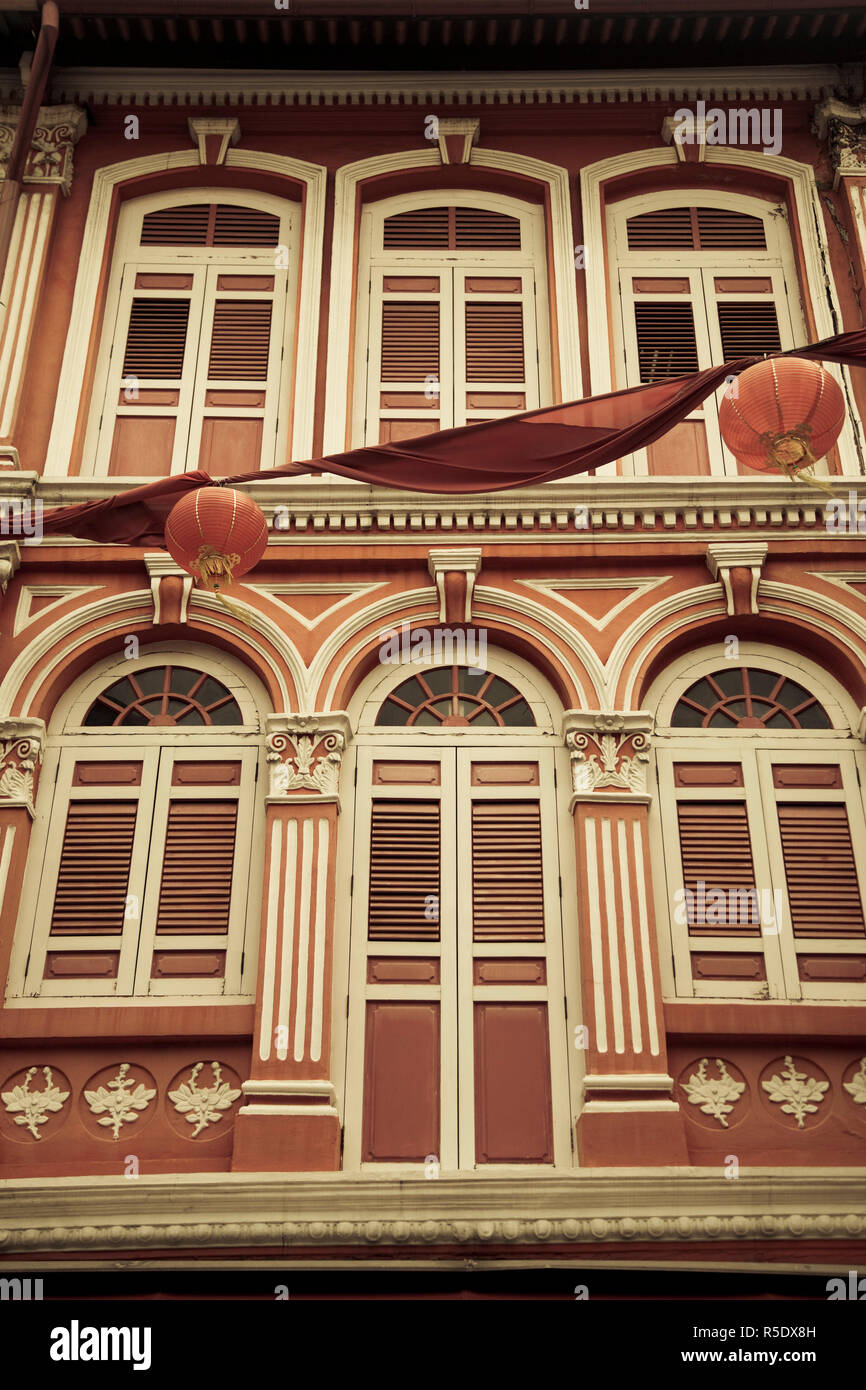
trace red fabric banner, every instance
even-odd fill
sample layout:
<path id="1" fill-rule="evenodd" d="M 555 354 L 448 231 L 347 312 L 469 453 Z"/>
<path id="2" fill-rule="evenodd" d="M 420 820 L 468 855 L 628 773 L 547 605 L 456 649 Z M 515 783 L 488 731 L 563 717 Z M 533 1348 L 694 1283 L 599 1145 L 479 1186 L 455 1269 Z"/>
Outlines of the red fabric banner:
<path id="1" fill-rule="evenodd" d="M 216 480 L 198 470 L 162 479 L 111 498 L 51 510 L 43 519 L 44 534 L 73 536 L 103 542 L 162 546 L 165 520 L 173 505 L 186 491 L 200 486 L 233 485 L 325 471 L 374 485 L 424 493 L 460 495 L 527 487 L 584 473 L 653 443 L 684 419 L 731 375 L 738 375 L 761 358 L 748 357 L 666 381 L 389 444 L 371 446 L 313 460 Z M 858 330 L 774 356 L 797 356 L 852 366 L 866 366 L 866 330 Z"/>

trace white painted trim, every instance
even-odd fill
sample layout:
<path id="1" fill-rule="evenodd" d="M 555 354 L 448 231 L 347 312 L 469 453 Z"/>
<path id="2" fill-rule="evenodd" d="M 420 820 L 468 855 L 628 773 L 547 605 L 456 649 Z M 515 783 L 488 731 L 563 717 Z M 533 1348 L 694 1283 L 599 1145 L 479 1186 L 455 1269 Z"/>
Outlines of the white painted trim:
<path id="1" fill-rule="evenodd" d="M 206 1251 L 210 1247 L 253 1247 L 339 1249 L 341 1245 L 398 1248 L 408 1240 L 429 1250 L 439 1244 L 453 1248 L 456 1231 L 462 1244 L 484 1246 L 492 1241 L 530 1245 L 549 1263 L 546 1247 L 559 1242 L 597 1245 L 600 1259 L 606 1243 L 636 1239 L 651 1242 L 660 1257 L 670 1257 L 679 1245 L 710 1239 L 736 1241 L 740 1262 L 753 1241 L 790 1246 L 793 1259 L 800 1241 L 849 1241 L 864 1228 L 864 1168 L 741 1168 L 738 1182 L 725 1181 L 718 1167 L 579 1169 L 539 1172 L 441 1174 L 437 1181 L 425 1181 L 421 1165 L 400 1175 L 329 1173 L 174 1173 L 140 1177 L 134 1184 L 120 1176 L 9 1179 L 0 1183 L 0 1227 L 6 1235 L 4 1251 L 26 1258 L 45 1251 L 111 1252 L 158 1249 Z M 796 1268 L 809 1271 L 815 1264 L 800 1255 Z M 69 1267 L 82 1268 L 80 1256 Z"/>
<path id="2" fill-rule="evenodd" d="M 333 246 L 332 250 L 329 334 L 323 453 L 338 453 L 352 446 L 347 442 L 351 307 L 356 299 L 355 252 L 357 207 L 360 183 L 401 170 L 439 168 L 438 150 L 422 148 L 375 156 L 345 165 L 336 172 Z M 552 281 L 548 288 L 551 312 L 555 311 L 558 329 L 557 341 L 562 400 L 569 401 L 582 396 L 578 315 L 575 288 L 574 249 L 568 171 L 563 167 L 511 152 L 488 150 L 476 146 L 471 153 L 470 165 L 529 177 L 545 185 L 549 193 Z M 461 190 L 462 197 L 471 197 L 471 190 Z"/>
<path id="3" fill-rule="evenodd" d="M 599 395 L 616 389 L 611 380 L 610 353 L 613 340 L 608 313 L 608 273 L 613 274 L 614 267 L 605 265 L 603 250 L 605 244 L 602 209 L 602 188 L 609 180 L 642 170 L 657 170 L 661 176 L 679 164 L 675 150 L 670 146 L 653 150 L 639 150 L 613 156 L 584 167 L 580 173 L 584 240 L 587 247 L 587 313 L 591 394 Z M 782 156 L 767 155 L 740 147 L 706 147 L 705 165 L 733 166 L 771 174 L 790 182 L 805 264 L 806 284 L 800 288 L 808 295 L 819 340 L 842 330 L 841 308 L 830 267 L 830 254 L 812 165 Z M 849 411 L 839 442 L 840 458 L 853 477 L 863 472 Z M 847 369 L 827 368 L 844 381 L 848 401 L 853 400 Z M 696 197 L 708 191 L 696 188 Z"/>
<path id="4" fill-rule="evenodd" d="M 45 467 L 46 474 L 67 476 L 82 394 L 86 361 L 95 321 L 102 268 L 111 250 L 106 241 L 114 194 L 119 185 L 172 169 L 199 169 L 198 151 L 181 150 L 123 161 L 95 171 L 90 204 L 82 242 L 78 274 Z M 305 459 L 312 454 L 315 364 L 317 359 L 327 170 L 321 166 L 287 156 L 235 149 L 230 151 L 225 162 L 232 167 L 264 170 L 305 185 L 306 208 L 302 228 L 302 252 L 297 347 L 298 374 L 295 384 L 295 421 L 292 444 L 292 458 Z"/>
<path id="5" fill-rule="evenodd" d="M 368 70 L 352 74 L 277 70 L 184 69 L 148 67 L 115 69 L 76 67 L 53 69 L 52 87 L 56 100 L 130 105 L 152 103 L 228 106 L 285 102 L 289 106 L 373 105 L 415 106 L 476 104 L 525 107 L 572 104 L 695 99 L 739 101 L 750 94 L 768 100 L 821 100 L 837 91 L 842 75 L 836 65 L 803 65 L 638 70 L 616 69 L 585 73 L 568 69 L 557 71 L 399 73 Z M 0 90 L 8 98 L 21 88 L 18 69 L 8 69 L 0 82 Z"/>

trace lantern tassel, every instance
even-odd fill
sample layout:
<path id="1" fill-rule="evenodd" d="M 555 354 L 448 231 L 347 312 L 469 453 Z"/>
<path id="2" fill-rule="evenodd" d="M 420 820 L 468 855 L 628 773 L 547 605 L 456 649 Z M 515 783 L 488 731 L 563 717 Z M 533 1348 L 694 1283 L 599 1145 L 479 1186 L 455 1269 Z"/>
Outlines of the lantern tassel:
<path id="1" fill-rule="evenodd" d="M 240 621 L 246 623 L 247 617 L 241 609 L 221 592 L 220 585 L 222 581 L 228 584 L 233 583 L 233 568 L 240 563 L 240 556 L 235 553 L 224 553 L 209 545 L 203 544 L 199 549 L 194 566 L 198 571 L 203 587 L 209 590 L 227 610 Z"/>
<path id="2" fill-rule="evenodd" d="M 830 496 L 836 491 L 830 483 L 818 479 L 813 473 L 805 471 L 807 467 L 814 467 L 817 461 L 812 451 L 810 441 L 811 427 L 804 423 L 777 434 L 764 433 L 760 438 L 766 449 L 767 462 L 786 474 L 793 481 L 800 481 Z"/>

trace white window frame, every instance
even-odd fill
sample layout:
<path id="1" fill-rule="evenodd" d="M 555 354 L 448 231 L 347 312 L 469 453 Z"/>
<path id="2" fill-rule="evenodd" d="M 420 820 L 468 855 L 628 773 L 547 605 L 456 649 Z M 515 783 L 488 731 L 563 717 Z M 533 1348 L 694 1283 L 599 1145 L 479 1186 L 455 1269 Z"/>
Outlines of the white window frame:
<path id="1" fill-rule="evenodd" d="M 654 738 L 658 796 L 651 813 L 657 920 L 665 924 L 671 964 L 661 961 L 665 994 L 677 998 L 810 1000 L 832 1002 L 856 1002 L 866 999 L 866 983 L 800 981 L 796 956 L 803 954 L 866 954 L 866 939 L 794 938 L 776 807 L 779 800 L 843 802 L 846 808 L 866 915 L 866 749 L 852 734 L 853 704 L 844 692 L 835 690 L 813 662 L 755 643 L 741 643 L 738 657 L 730 664 L 774 670 L 808 689 L 824 706 L 833 728 L 800 731 L 676 728 L 671 723 L 674 708 L 689 686 L 722 666 L 718 647 L 681 658 L 652 689 L 648 705 L 663 683 Z M 778 890 L 782 907 L 781 932 L 745 937 L 689 936 L 688 923 L 675 921 L 677 894 L 683 885 L 676 803 L 683 801 L 738 801 L 746 803 L 756 888 Z M 695 981 L 691 969 L 692 952 L 711 951 L 763 953 L 767 978 L 765 982 Z M 773 763 L 838 765 L 842 768 L 843 790 L 783 790 L 772 787 Z M 739 763 L 743 772 L 743 788 L 698 787 L 674 789 L 673 764 L 677 762 Z"/>
<path id="2" fill-rule="evenodd" d="M 210 339 L 205 320 L 207 307 L 215 298 L 262 299 L 273 301 L 266 403 L 260 412 L 244 406 L 245 418 L 263 418 L 261 469 L 278 466 L 287 454 L 295 333 L 301 210 L 297 203 L 252 189 L 188 188 L 137 197 L 123 205 L 118 220 L 86 434 L 82 472 L 107 477 L 116 417 L 136 415 L 136 406 L 117 404 L 125 380 L 122 369 L 129 308 L 132 298 L 190 297 L 191 306 L 179 405 L 154 407 L 154 414 L 177 418 L 170 474 L 197 469 Z M 141 231 L 144 215 L 160 208 L 216 202 L 258 208 L 280 218 L 279 245 L 288 249 L 288 268 L 278 268 L 273 248 L 140 246 Z M 274 277 L 274 292 L 215 290 L 218 273 L 265 274 Z M 134 290 L 138 272 L 194 275 L 193 291 Z M 219 390 L 255 389 L 256 382 L 220 380 Z M 208 417 L 237 413 L 234 407 L 207 407 Z M 142 390 L 178 384 L 149 378 Z"/>
<path id="3" fill-rule="evenodd" d="M 156 1005 L 170 998 L 174 1004 L 250 1004 L 255 996 L 264 848 L 264 808 L 258 788 L 258 767 L 265 753 L 259 715 L 263 691 L 241 685 L 236 664 L 203 649 L 200 653 L 161 644 L 128 661 L 104 660 L 85 674 L 58 703 L 43 760 L 18 921 L 8 976 L 7 1007 L 82 1006 L 100 1002 L 122 1007 Z M 57 873 L 69 800 L 66 790 L 75 760 L 115 762 L 140 758 L 144 762 L 140 795 L 149 797 L 154 813 L 145 820 L 137 819 L 129 891 L 138 895 L 142 913 L 131 932 L 123 934 L 118 978 L 110 981 L 42 981 Z M 157 833 L 157 801 L 166 805 L 168 798 L 217 799 L 236 792 L 239 804 L 229 933 L 222 935 L 166 936 L 166 947 L 226 950 L 226 971 L 220 980 L 150 980 L 161 861 L 159 852 L 148 861 L 153 843 L 159 848 L 167 821 Z M 240 707 L 243 725 L 176 728 L 82 726 L 81 721 L 97 695 L 123 676 L 163 664 L 205 670 L 228 688 Z M 176 761 L 241 761 L 242 768 L 239 788 L 170 787 L 170 768 Z M 67 949 L 118 949 L 113 939 L 103 936 L 63 938 Z M 111 788 L 97 787 L 75 796 L 95 800 L 111 799 Z M 116 799 L 129 799 L 130 788 L 118 788 Z"/>
<path id="4" fill-rule="evenodd" d="M 381 337 L 381 281 L 385 274 L 439 275 L 440 291 L 428 295 L 418 292 L 395 294 L 394 298 L 437 299 L 443 306 L 440 324 L 440 382 L 455 402 L 453 420 L 445 428 L 473 422 L 474 415 L 465 408 L 466 383 L 458 369 L 462 358 L 459 308 L 466 298 L 460 276 L 471 274 L 520 277 L 524 285 L 519 296 L 484 294 L 483 298 L 523 303 L 526 380 L 526 410 L 552 403 L 551 327 L 545 246 L 544 214 L 542 207 L 507 196 L 466 190 L 444 189 L 382 199 L 363 207 L 359 232 L 351 448 L 379 443 L 379 418 L 416 418 L 418 409 L 379 410 L 378 362 Z M 446 206 L 484 208 L 518 219 L 521 226 L 521 249 L 481 250 L 382 249 L 384 220 L 396 214 L 424 208 Z M 520 411 L 485 407 L 476 418 L 502 418 Z M 508 391 L 508 385 L 472 383 L 470 389 Z M 451 333 L 456 347 L 449 363 L 445 349 L 447 331 Z M 451 418 L 451 410 L 429 410 L 429 419 Z M 388 382 L 387 389 L 397 391 L 411 388 Z"/>
<path id="5" fill-rule="evenodd" d="M 738 302 L 752 298 L 757 302 L 773 302 L 776 309 L 782 350 L 804 344 L 808 338 L 787 221 L 764 199 L 697 188 L 643 194 L 612 204 L 607 211 L 608 254 L 615 301 L 612 315 L 617 390 L 640 385 L 633 306 L 635 301 L 682 299 L 692 304 L 700 370 L 721 361 L 722 345 L 714 304 L 729 298 Z M 681 248 L 629 249 L 626 223 L 630 218 L 650 211 L 680 207 L 709 207 L 726 209 L 761 219 L 765 230 L 767 250 L 712 249 L 704 251 Z M 722 386 L 686 419 L 704 421 L 711 476 L 739 477 L 737 461 L 721 440 L 717 412 L 726 388 Z M 714 276 L 725 274 L 773 279 L 773 295 L 736 293 L 729 296 L 715 291 Z M 662 292 L 636 295 L 630 281 L 637 278 L 690 278 L 690 292 L 680 296 Z M 649 472 L 647 451 L 643 448 L 622 460 L 623 472 L 646 476 Z M 826 460 L 821 460 L 816 471 L 827 474 Z"/>

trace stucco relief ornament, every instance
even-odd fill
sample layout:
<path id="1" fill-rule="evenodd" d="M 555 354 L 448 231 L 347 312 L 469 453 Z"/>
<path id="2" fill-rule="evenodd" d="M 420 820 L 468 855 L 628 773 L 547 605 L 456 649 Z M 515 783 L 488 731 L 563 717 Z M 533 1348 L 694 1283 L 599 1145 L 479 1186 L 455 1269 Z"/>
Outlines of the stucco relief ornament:
<path id="1" fill-rule="evenodd" d="M 730 1076 L 722 1059 L 714 1059 L 720 1075 L 720 1079 L 714 1079 L 707 1076 L 709 1058 L 703 1058 L 687 1083 L 682 1083 L 691 1104 L 698 1105 L 703 1113 L 715 1117 L 723 1127 L 729 1127 L 727 1118 L 740 1098 L 745 1088 L 745 1083 L 737 1081 Z"/>
<path id="2" fill-rule="evenodd" d="M 36 1065 L 27 1069 L 25 1082 L 2 1094 L 2 1100 L 8 1112 L 15 1115 L 14 1124 L 27 1127 L 36 1140 L 42 1139 L 38 1126 L 45 1123 L 51 1114 L 61 1110 L 70 1093 L 54 1085 L 51 1068 L 45 1065 L 42 1070 L 46 1085 L 39 1091 L 30 1091 L 30 1082 L 39 1070 Z"/>
<path id="3" fill-rule="evenodd" d="M 859 1071 L 855 1073 L 850 1082 L 843 1083 L 845 1089 L 852 1097 L 855 1103 L 866 1105 L 866 1056 L 860 1059 Z"/>
<path id="4" fill-rule="evenodd" d="M 25 738 L 15 741 L 7 741 L 0 757 L 0 799 L 33 802 L 35 771 L 39 754 L 39 745 L 31 739 Z"/>
<path id="5" fill-rule="evenodd" d="M 316 791 L 323 795 L 337 795 L 340 769 L 345 742 L 341 734 L 332 733 L 319 737 L 300 732 L 293 737 L 285 733 L 274 733 L 267 737 L 267 760 L 271 767 L 271 787 L 273 795 L 298 790 Z M 297 730 L 306 726 L 298 721 Z"/>
<path id="6" fill-rule="evenodd" d="M 119 1139 L 122 1124 L 135 1122 L 138 1117 L 137 1112 L 145 1110 L 157 1092 L 153 1089 L 147 1088 L 141 1083 L 134 1086 L 126 1079 L 131 1064 L 125 1063 L 120 1065 L 117 1075 L 105 1087 L 101 1086 L 93 1091 L 84 1091 L 85 1098 L 93 1114 L 104 1116 L 96 1122 L 101 1126 L 112 1126 L 114 1139 Z"/>
<path id="7" fill-rule="evenodd" d="M 783 1113 L 794 1115 L 797 1120 L 798 1127 L 804 1127 L 804 1118 L 806 1114 L 816 1113 L 819 1104 L 824 1100 L 829 1083 L 820 1081 L 796 1070 L 791 1055 L 786 1055 L 784 1059 L 786 1065 L 781 1074 L 772 1076 L 769 1081 L 762 1082 L 763 1089 L 767 1092 L 771 1101 L 781 1104 Z"/>
<path id="8" fill-rule="evenodd" d="M 610 787 L 642 794 L 647 791 L 648 739 L 644 733 L 625 732 L 623 717 L 616 715 L 603 715 L 594 720 L 592 734 L 570 732 L 565 738 L 571 757 L 573 792 L 586 793 Z M 623 756 L 623 749 L 630 743 L 632 752 L 631 756 Z M 594 751 L 587 754 L 583 751 L 591 744 Z"/>
<path id="9" fill-rule="evenodd" d="M 177 1111 L 185 1115 L 187 1122 L 196 1126 L 190 1137 L 195 1138 L 201 1131 L 222 1118 L 222 1114 L 241 1094 L 240 1090 L 231 1088 L 228 1083 L 222 1081 L 221 1064 L 211 1061 L 210 1066 L 215 1080 L 211 1087 L 199 1087 L 196 1083 L 197 1077 L 206 1064 L 202 1061 L 194 1065 L 187 1082 L 183 1082 L 177 1090 L 167 1093 Z"/>

